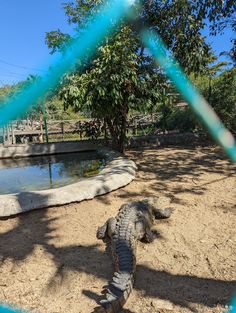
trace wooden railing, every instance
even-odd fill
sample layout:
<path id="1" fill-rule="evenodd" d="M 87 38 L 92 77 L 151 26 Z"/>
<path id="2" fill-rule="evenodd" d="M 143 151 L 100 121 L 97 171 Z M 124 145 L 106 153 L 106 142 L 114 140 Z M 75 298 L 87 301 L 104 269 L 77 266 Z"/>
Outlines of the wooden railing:
<path id="1" fill-rule="evenodd" d="M 84 119 L 82 120 L 51 120 L 47 122 L 47 130 L 50 141 L 64 141 L 74 137 L 75 140 L 104 138 L 109 137 L 109 132 L 103 120 L 93 119 Z M 45 132 L 43 121 L 34 121 L 24 120 L 22 121 L 15 121 L 5 127 L 0 129 L 0 138 L 2 143 L 6 145 L 13 144 L 17 144 L 29 142 L 44 142 L 46 131 Z M 130 117 L 128 123 L 127 132 L 133 135 L 137 135 L 140 130 L 143 130 L 154 123 L 157 118 L 157 114 L 144 115 L 138 114 Z"/>

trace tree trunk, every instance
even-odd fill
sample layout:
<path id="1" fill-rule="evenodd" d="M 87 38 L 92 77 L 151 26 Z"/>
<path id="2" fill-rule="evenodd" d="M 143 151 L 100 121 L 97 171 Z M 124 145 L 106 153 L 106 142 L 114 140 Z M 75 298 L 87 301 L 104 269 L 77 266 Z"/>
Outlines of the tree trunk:
<path id="1" fill-rule="evenodd" d="M 125 149 L 126 134 L 127 126 L 127 122 L 128 106 L 126 105 L 124 105 L 123 111 L 121 117 L 121 121 L 120 136 L 119 151 L 123 153 Z"/>
<path id="2" fill-rule="evenodd" d="M 105 119 L 111 135 L 112 143 L 112 149 L 116 150 L 122 153 L 123 153 L 125 149 L 126 134 L 127 126 L 127 122 L 128 106 L 129 105 L 125 104 L 121 107 L 119 114 L 115 117 L 113 119 L 109 118 L 109 117 Z"/>

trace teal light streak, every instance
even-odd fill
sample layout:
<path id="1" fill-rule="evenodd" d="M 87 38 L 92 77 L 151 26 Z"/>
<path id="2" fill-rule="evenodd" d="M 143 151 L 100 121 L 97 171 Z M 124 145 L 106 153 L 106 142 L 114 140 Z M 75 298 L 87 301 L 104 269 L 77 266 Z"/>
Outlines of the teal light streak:
<path id="1" fill-rule="evenodd" d="M 0 305 L 0 313 L 24 313 L 22 311 L 14 309 L 12 309 L 8 307 Z"/>
<path id="2" fill-rule="evenodd" d="M 35 104 L 46 94 L 48 90 L 55 88 L 61 78 L 64 74 L 72 71 L 78 63 L 82 64 L 88 58 L 92 57 L 98 46 L 106 36 L 112 32 L 120 23 L 123 16 L 128 15 L 129 19 L 133 17 L 130 8 L 134 4 L 135 0 L 113 0 L 105 6 L 101 7 L 97 14 L 91 18 L 90 22 L 82 34 L 77 36 L 68 46 L 59 59 L 56 60 L 51 67 L 43 77 L 36 80 L 24 88 L 14 96 L 1 104 L 0 115 L 0 127 L 8 122 L 21 116 L 31 105 Z M 235 141 L 232 135 L 224 126 L 212 108 L 193 86 L 179 67 L 174 60 L 169 57 L 166 49 L 161 39 L 158 35 L 150 31 L 146 30 L 140 33 L 143 41 L 160 64 L 194 111 L 203 122 L 210 132 L 213 137 L 224 149 L 233 162 L 236 162 L 236 146 Z"/>
<path id="3" fill-rule="evenodd" d="M 97 14 L 92 17 L 85 30 L 71 42 L 61 56 L 55 60 L 53 64 L 43 77 L 36 80 L 20 90 L 15 96 L 11 97 L 1 104 L 0 115 L 0 126 L 2 126 L 10 121 L 15 119 L 23 115 L 31 105 L 35 104 L 46 94 L 48 90 L 55 88 L 58 83 L 65 73 L 72 72 L 76 65 L 78 66 L 78 61 L 82 64 L 85 59 L 92 57 L 98 46 L 107 35 L 114 31 L 125 15 L 130 14 L 132 2 L 127 0 L 112 0 L 105 6 L 100 7 Z"/>
<path id="4" fill-rule="evenodd" d="M 157 34 L 152 31 L 146 30 L 141 32 L 141 36 L 144 43 L 149 49 L 155 59 L 160 65 L 164 70 L 166 74 L 172 81 L 175 85 L 179 91 L 184 97 L 189 104 L 192 109 L 208 129 L 214 139 L 221 145 L 232 161 L 236 163 L 236 144 L 234 138 L 230 132 L 226 128 L 212 108 L 203 97 L 202 97 L 183 72 L 180 67 L 172 57 L 170 57 L 168 52 L 161 38 Z"/>
<path id="5" fill-rule="evenodd" d="M 232 301 L 230 306 L 231 308 L 229 312 L 227 313 L 236 313 L 236 296 Z"/>

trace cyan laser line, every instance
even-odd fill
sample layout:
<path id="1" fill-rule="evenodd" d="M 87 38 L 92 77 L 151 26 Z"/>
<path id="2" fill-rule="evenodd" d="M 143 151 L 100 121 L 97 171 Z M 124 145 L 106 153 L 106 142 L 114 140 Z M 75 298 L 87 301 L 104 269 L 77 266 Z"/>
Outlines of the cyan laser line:
<path id="1" fill-rule="evenodd" d="M 0 313 L 24 313 L 21 311 L 16 309 L 10 308 L 4 305 L 0 305 Z"/>
<path id="2" fill-rule="evenodd" d="M 235 296 L 230 305 L 230 309 L 228 313 L 236 313 L 236 298 Z"/>
<path id="3" fill-rule="evenodd" d="M 231 160 L 236 163 L 236 144 L 233 136 L 220 120 L 214 110 L 200 94 L 197 90 L 192 84 L 187 77 L 183 72 L 180 67 L 174 59 L 174 58 L 170 56 L 162 40 L 158 35 L 152 31 L 148 30 L 143 30 L 141 33 L 141 37 L 144 43 L 148 48 L 151 53 L 155 59 L 160 65 L 173 83 L 189 104 L 192 109 L 209 131 L 212 136 L 223 148 Z"/>
<path id="4" fill-rule="evenodd" d="M 46 74 L 36 80 L 20 90 L 15 96 L 9 98 L 3 103 L 1 103 L 0 114 L 0 126 L 2 126 L 10 121 L 15 119 L 23 115 L 31 105 L 35 104 L 41 98 L 51 89 L 55 88 L 58 83 L 65 73 L 72 72 L 76 65 L 78 66 L 78 61 L 82 64 L 86 59 L 92 57 L 98 46 L 106 36 L 112 33 L 126 15 L 130 14 L 133 1 L 129 0 L 114 0 L 108 2 L 108 4 L 99 8 L 98 13 L 91 18 L 86 29 L 71 42 L 61 56 L 55 60 Z"/>
<path id="5" fill-rule="evenodd" d="M 35 81 L 28 86 L 24 88 L 14 97 L 9 98 L 8 100 L 1 104 L 0 115 L 0 127 L 8 122 L 22 115 L 30 106 L 34 104 L 47 93 L 47 91 L 54 88 L 60 80 L 63 75 L 73 70 L 80 60 L 81 65 L 85 59 L 91 57 L 94 53 L 99 43 L 118 26 L 124 16 L 129 14 L 130 10 L 135 1 L 133 0 L 113 0 L 105 6 L 101 7 L 97 14 L 91 18 L 91 21 L 83 33 L 73 40 L 59 59 L 55 61 L 51 67 L 43 77 Z M 181 69 L 168 55 L 160 37 L 150 31 L 146 30 L 141 32 L 142 39 L 153 55 L 163 68 L 168 76 L 173 81 L 177 88 L 187 101 L 192 109 L 203 122 L 210 132 L 213 137 L 223 148 L 233 162 L 236 162 L 236 148 L 235 141 L 232 135 L 224 126 L 212 108 L 193 86 L 184 74 Z"/>
<path id="6" fill-rule="evenodd" d="M 47 91 L 55 87 L 63 75 L 72 70 L 80 59 L 81 64 L 85 58 L 92 56 L 97 46 L 105 36 L 111 33 L 129 10 L 134 1 L 116 0 L 111 7 L 109 5 L 101 9 L 99 14 L 95 16 L 93 21 L 87 28 L 83 34 L 74 40 L 72 44 L 67 49 L 65 53 L 42 78 L 37 80 L 28 86 L 21 90 L 19 94 L 3 103 L 3 107 L 0 111 L 0 126 L 5 124 L 22 114 L 33 104 L 46 94 Z M 169 78 L 173 81 L 177 88 L 189 103 L 193 110 L 204 123 L 212 135 L 220 144 L 228 154 L 232 161 L 236 162 L 236 147 L 234 139 L 229 131 L 225 127 L 211 107 L 192 85 L 175 61 L 171 60 L 167 55 L 167 51 L 161 39 L 158 35 L 146 30 L 141 33 L 142 40 L 149 49 L 155 58 L 165 71 Z M 22 311 L 11 309 L 5 306 L 0 306 L 0 313 L 22 313 Z M 229 313 L 236 313 L 236 298 L 232 303 L 232 308 Z"/>

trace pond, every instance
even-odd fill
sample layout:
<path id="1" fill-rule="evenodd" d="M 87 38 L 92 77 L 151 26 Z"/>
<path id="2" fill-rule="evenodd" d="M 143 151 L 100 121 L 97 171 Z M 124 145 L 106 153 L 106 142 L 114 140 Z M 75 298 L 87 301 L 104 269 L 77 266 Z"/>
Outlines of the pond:
<path id="1" fill-rule="evenodd" d="M 40 190 L 51 189 L 71 184 L 77 182 L 82 178 L 86 177 L 87 178 L 98 174 L 105 166 L 105 160 L 94 151 L 84 152 L 43 156 L 27 158 L 5 159 L 0 160 L 0 194 L 19 193 L 17 192 Z"/>

